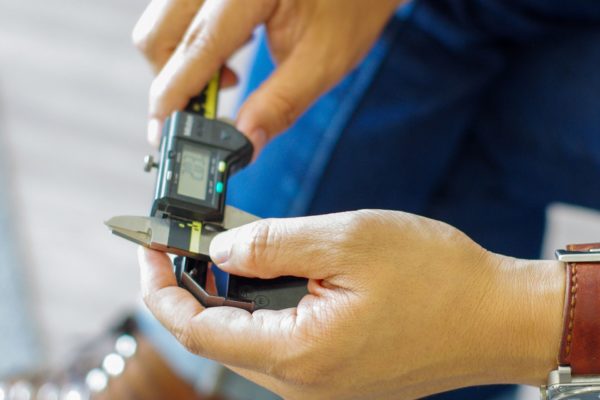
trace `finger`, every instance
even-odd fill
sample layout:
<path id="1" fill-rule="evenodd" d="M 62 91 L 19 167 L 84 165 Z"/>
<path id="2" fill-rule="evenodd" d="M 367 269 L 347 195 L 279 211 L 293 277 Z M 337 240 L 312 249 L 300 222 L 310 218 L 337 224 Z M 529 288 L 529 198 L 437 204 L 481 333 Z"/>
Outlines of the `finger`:
<path id="1" fill-rule="evenodd" d="M 144 55 L 148 60 L 157 74 L 160 71 L 177 47 L 194 17 L 203 3 L 203 0 L 153 0 L 147 7 L 136 24 L 132 33 L 132 39 L 135 45 Z"/>
<path id="2" fill-rule="evenodd" d="M 254 29 L 270 15 L 277 4 L 277 0 L 255 0 L 250 8 L 244 0 L 207 0 L 194 19 L 177 49 L 160 73 L 153 82 L 150 93 L 150 117 L 163 120 L 174 111 L 184 108 L 190 98 L 198 94 L 204 87 L 214 74 L 235 51 L 242 46 L 251 35 Z"/>
<path id="3" fill-rule="evenodd" d="M 148 126 L 147 135 L 147 139 L 150 144 L 155 148 L 159 148 L 162 135 L 163 123 L 160 119 L 150 119 Z M 238 77 L 236 73 L 228 67 L 224 66 L 221 70 L 221 74 L 220 83 L 221 87 L 226 88 L 232 87 L 238 84 Z"/>
<path id="4" fill-rule="evenodd" d="M 269 279 L 286 275 L 302 277 L 318 280 L 327 279 L 343 272 L 339 265 L 338 258 L 343 247 L 346 235 L 352 227 L 350 219 L 352 213 L 342 213 L 322 216 L 282 219 L 270 219 L 260 220 L 220 234 L 213 239 L 210 246 L 210 257 L 221 268 L 232 274 L 263 279 Z"/>
<path id="5" fill-rule="evenodd" d="M 302 40 L 282 63 L 277 67 L 273 73 L 246 101 L 241 108 L 238 117 L 237 128 L 249 136 L 255 145 L 260 149 L 266 142 L 292 125 L 308 108 L 318 97 L 336 83 L 339 78 L 336 73 L 337 69 L 333 66 L 329 56 L 319 54 L 320 48 L 307 38 Z M 307 68 L 307 60 L 310 60 L 310 68 Z"/>
<path id="6" fill-rule="evenodd" d="M 141 284 L 143 297 L 147 294 L 143 289 L 154 292 L 164 288 L 173 287 L 177 287 L 177 282 L 172 267 L 172 263 L 170 259 L 165 253 L 146 249 L 142 247 L 138 247 L 138 259 L 143 265 L 150 264 L 154 267 L 150 268 L 142 268 L 140 271 Z"/>
<path id="7" fill-rule="evenodd" d="M 155 317 L 187 348 L 192 352 L 223 363 L 255 369 L 266 369 L 282 354 L 282 350 L 291 340 L 291 333 L 295 330 L 296 320 L 295 309 L 278 311 L 260 310 L 251 314 L 244 310 L 230 307 L 218 307 L 206 309 L 187 291 L 177 287 L 169 258 L 162 253 L 141 248 L 138 254 L 141 271 L 142 290 L 146 304 Z"/>
<path id="8" fill-rule="evenodd" d="M 161 137 L 162 137 L 163 121 L 156 119 L 152 119 L 148 122 L 147 133 L 147 140 L 153 147 L 157 149 L 160 147 Z"/>

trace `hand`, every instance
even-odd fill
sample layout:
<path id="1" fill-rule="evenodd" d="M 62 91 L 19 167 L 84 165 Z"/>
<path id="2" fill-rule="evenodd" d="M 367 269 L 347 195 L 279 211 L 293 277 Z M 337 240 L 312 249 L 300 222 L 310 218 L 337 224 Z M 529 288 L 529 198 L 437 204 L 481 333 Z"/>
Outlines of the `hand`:
<path id="1" fill-rule="evenodd" d="M 540 383 L 554 366 L 560 337 L 564 279 L 563 270 L 557 262 L 521 261 L 487 252 L 459 231 L 443 223 L 399 212 L 385 211 L 361 211 L 306 218 L 263 220 L 221 234 L 211 243 L 211 257 L 221 268 L 233 274 L 267 279 L 283 275 L 307 277 L 309 291 L 296 308 L 279 311 L 260 310 L 253 313 L 227 307 L 205 309 L 186 291 L 176 287 L 170 261 L 163 253 L 141 251 L 142 285 L 146 303 L 158 319 L 192 352 L 219 361 L 252 380 L 289 399 L 399 398 L 409 399 L 464 386 L 498 383 Z"/>
<path id="2" fill-rule="evenodd" d="M 370 48 L 397 7 L 401 0 L 376 0 L 368 2 L 355 0 L 154 0 L 148 7 L 134 29 L 133 38 L 137 46 L 146 56 L 158 74 L 150 89 L 150 107 L 149 140 L 156 145 L 159 140 L 161 122 L 174 111 L 184 108 L 190 98 L 199 93 L 213 75 L 231 55 L 248 41 L 257 26 L 265 23 L 272 54 L 278 66 L 273 75 L 243 104 L 236 126 L 249 136 L 258 152 L 268 140 L 288 127 L 323 93 L 335 84 L 358 63 Z M 226 70 L 225 79 L 228 84 L 235 82 L 233 72 Z"/>

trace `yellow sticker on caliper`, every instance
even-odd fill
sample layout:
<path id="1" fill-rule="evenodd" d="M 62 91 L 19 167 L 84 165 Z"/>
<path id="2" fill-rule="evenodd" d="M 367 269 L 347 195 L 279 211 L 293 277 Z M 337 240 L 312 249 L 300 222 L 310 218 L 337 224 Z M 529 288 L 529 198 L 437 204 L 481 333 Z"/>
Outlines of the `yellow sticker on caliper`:
<path id="1" fill-rule="evenodd" d="M 209 119 L 216 119 L 218 93 L 220 81 L 220 72 L 217 72 L 215 76 L 209 82 L 205 90 L 206 99 L 205 100 L 204 109 L 205 117 Z"/>
<path id="2" fill-rule="evenodd" d="M 200 244 L 202 227 L 202 223 L 194 221 L 194 222 L 188 224 L 191 230 L 189 249 L 190 252 L 195 253 L 200 253 Z"/>

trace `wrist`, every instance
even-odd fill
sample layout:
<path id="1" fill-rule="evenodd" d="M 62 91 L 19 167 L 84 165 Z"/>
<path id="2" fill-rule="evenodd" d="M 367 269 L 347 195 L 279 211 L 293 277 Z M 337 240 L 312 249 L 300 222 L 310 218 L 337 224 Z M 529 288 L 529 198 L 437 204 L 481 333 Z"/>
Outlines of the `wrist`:
<path id="1" fill-rule="evenodd" d="M 491 314 L 488 320 L 491 330 L 489 346 L 490 373 L 494 374 L 489 383 L 515 383 L 538 385 L 544 383 L 549 372 L 556 367 L 562 332 L 565 283 L 565 272 L 564 265 L 558 261 L 540 260 L 522 260 L 493 255 L 500 258 L 494 275 L 497 280 L 494 305 L 495 312 Z"/>

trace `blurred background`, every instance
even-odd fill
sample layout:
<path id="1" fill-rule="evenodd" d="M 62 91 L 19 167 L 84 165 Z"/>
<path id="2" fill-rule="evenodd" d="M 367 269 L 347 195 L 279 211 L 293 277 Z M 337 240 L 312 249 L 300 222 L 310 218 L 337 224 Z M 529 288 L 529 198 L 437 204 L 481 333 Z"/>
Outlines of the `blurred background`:
<path id="1" fill-rule="evenodd" d="M 121 314 L 140 305 L 135 246 L 110 234 L 102 222 L 115 214 L 147 214 L 153 191 L 154 175 L 142 172 L 142 158 L 153 151 L 145 140 L 147 93 L 152 77 L 149 69 L 130 42 L 130 32 L 147 3 L 142 0 L 117 1 L 65 0 L 0 0 L 0 356 L 0 376 L 44 364 L 56 365 L 66 358 L 73 349 L 100 331 Z M 551 257 L 552 250 L 568 242 L 596 240 L 600 234 L 600 214 L 559 204 L 551 207 L 544 257 Z M 220 112 L 232 117 L 239 93 L 231 91 L 222 97 Z M 251 46 L 236 56 L 233 67 L 242 74 L 252 54 Z M 523 391 L 522 398 L 537 398 L 537 391 Z"/>
<path id="2" fill-rule="evenodd" d="M 23 299 L 34 323 L 40 357 L 54 363 L 85 337 L 105 326 L 118 310 L 134 306 L 138 297 L 134 247 L 112 237 L 101 222 L 114 214 L 145 213 L 153 183 L 150 175 L 140 173 L 140 156 L 151 150 L 144 139 L 145 99 L 151 75 L 128 39 L 131 26 L 145 5 L 145 1 L 103 2 L 64 0 L 40 1 L 2 1 L 0 5 L 0 102 L 1 157 L 6 160 L 3 174 L 8 181 L 2 188 L 3 199 L 10 204 L 9 219 L 13 236 L 17 238 L 11 264 L 1 267 L 17 269 L 25 286 L 20 296 L 8 302 L 23 305 Z M 10 344 L 3 340 L 6 351 L 17 350 Z M 25 311 L 14 307 L 12 313 Z"/>
<path id="3" fill-rule="evenodd" d="M 0 376 L 41 362 L 60 363 L 75 348 L 127 311 L 140 305 L 135 246 L 110 234 L 103 221 L 113 216 L 125 214 L 146 215 L 152 200 L 155 176 L 143 172 L 143 156 L 155 152 L 146 141 L 147 94 L 152 77 L 149 67 L 130 42 L 131 30 L 148 2 L 141 0 L 120 1 L 58 0 L 0 0 L 0 355 Z M 220 113 L 231 117 L 239 95 L 235 90 L 224 90 L 220 100 Z M 249 45 L 233 59 L 234 69 L 242 70 L 253 52 Z"/>

